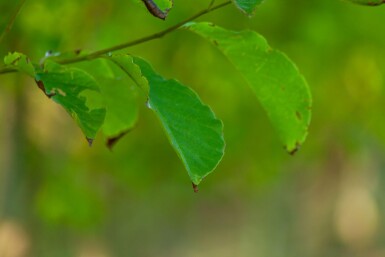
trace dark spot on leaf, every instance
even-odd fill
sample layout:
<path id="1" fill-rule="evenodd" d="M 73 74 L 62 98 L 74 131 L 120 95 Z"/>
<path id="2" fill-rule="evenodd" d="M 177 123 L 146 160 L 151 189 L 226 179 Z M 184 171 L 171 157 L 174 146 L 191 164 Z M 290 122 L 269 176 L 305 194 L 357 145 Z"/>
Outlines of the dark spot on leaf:
<path id="1" fill-rule="evenodd" d="M 213 44 L 216 46 L 218 46 L 219 45 L 217 41 L 215 40 L 213 40 Z"/>
<path id="2" fill-rule="evenodd" d="M 82 50 L 81 49 L 77 49 L 74 51 L 75 55 L 79 55 L 80 54 Z"/>
<path id="3" fill-rule="evenodd" d="M 44 83 L 42 81 L 38 81 L 36 80 L 34 81 L 38 84 L 37 85 L 43 92 L 48 98 L 50 98 L 56 95 L 56 93 L 52 92 L 54 93 L 47 93 L 45 89 Z"/>
<path id="4" fill-rule="evenodd" d="M 302 120 L 302 116 L 300 112 L 299 111 L 295 111 L 297 112 L 295 113 L 298 120 Z"/>
<path id="5" fill-rule="evenodd" d="M 130 130 L 123 132 L 118 135 L 119 136 L 112 137 L 107 139 L 106 145 L 111 151 L 112 149 L 120 139 L 126 135 Z"/>
<path id="6" fill-rule="evenodd" d="M 192 182 L 192 186 L 195 193 L 198 193 L 199 191 L 198 186 L 193 183 Z"/>
<path id="7" fill-rule="evenodd" d="M 87 141 L 89 145 L 89 147 L 92 147 L 94 139 L 88 138 L 86 138 Z"/>

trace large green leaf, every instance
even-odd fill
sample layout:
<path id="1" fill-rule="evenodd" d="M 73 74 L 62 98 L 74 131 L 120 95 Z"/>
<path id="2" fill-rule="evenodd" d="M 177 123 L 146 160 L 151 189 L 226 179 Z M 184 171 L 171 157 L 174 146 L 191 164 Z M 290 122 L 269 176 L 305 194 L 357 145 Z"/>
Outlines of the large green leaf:
<path id="1" fill-rule="evenodd" d="M 15 68 L 25 73 L 34 78 L 35 76 L 35 68 L 28 58 L 28 57 L 23 54 L 16 52 L 12 53 L 10 53 L 6 56 L 4 58 L 4 62 L 6 66 Z"/>
<path id="2" fill-rule="evenodd" d="M 70 66 L 73 66 L 84 70 L 95 78 L 99 85 L 106 108 L 106 116 L 102 128 L 103 133 L 107 136 L 108 140 L 107 142 L 109 146 L 111 146 L 126 133 L 133 128 L 137 121 L 138 115 L 137 89 L 129 77 L 130 76 L 134 82 L 147 86 L 147 81 L 141 82 L 141 75 L 140 68 L 132 62 L 132 57 L 127 55 L 118 55 L 110 57 L 78 63 Z M 131 73 L 128 73 L 122 70 L 123 68 L 129 71 Z"/>
<path id="3" fill-rule="evenodd" d="M 245 31 L 239 32 L 229 31 L 209 23 L 188 23 L 184 27 L 206 38 L 223 52 L 233 64 L 241 73 L 252 88 L 275 128 L 288 151 L 294 153 L 304 141 L 307 135 L 308 127 L 311 117 L 311 97 L 309 89 L 305 80 L 294 64 L 287 56 L 280 52 L 271 48 L 262 36 L 253 31 Z"/>
<path id="4" fill-rule="evenodd" d="M 349 1 L 357 4 L 371 6 L 376 6 L 378 5 L 385 4 L 385 0 L 347 0 Z"/>
<path id="5" fill-rule="evenodd" d="M 234 4 L 241 10 L 248 15 L 252 15 L 254 13 L 256 6 L 257 6 L 263 2 L 265 0 L 233 0 Z"/>
<path id="6" fill-rule="evenodd" d="M 36 73 L 36 79 L 45 93 L 64 108 L 75 120 L 85 135 L 87 139 L 91 140 L 95 138 L 96 134 L 102 125 L 105 117 L 105 110 L 99 87 L 95 79 L 83 70 L 71 67 L 66 67 L 58 64 L 51 61 L 47 60 L 44 67 L 44 71 Z"/>
<path id="7" fill-rule="evenodd" d="M 176 80 L 167 80 L 157 74 L 147 62 L 139 58 L 134 57 L 134 62 L 141 67 L 142 73 L 147 79 L 150 87 L 148 103 L 148 107 L 153 110 L 160 120 L 171 143 L 184 164 L 192 181 L 195 185 L 199 184 L 203 178 L 213 171 L 220 161 L 224 153 L 224 149 L 223 126 L 221 121 L 217 119 L 211 109 L 201 101 L 196 93 Z"/>

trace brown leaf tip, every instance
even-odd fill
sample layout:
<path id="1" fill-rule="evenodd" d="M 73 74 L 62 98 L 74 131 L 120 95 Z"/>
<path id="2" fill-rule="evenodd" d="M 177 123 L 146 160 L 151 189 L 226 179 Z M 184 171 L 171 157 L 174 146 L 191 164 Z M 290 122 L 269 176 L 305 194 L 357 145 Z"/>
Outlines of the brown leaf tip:
<path id="1" fill-rule="evenodd" d="M 197 185 L 193 183 L 192 184 L 192 188 L 193 186 L 194 193 L 198 193 L 199 192 L 198 185 Z"/>
<path id="2" fill-rule="evenodd" d="M 39 81 L 35 80 L 35 81 L 37 84 L 37 85 L 43 92 L 48 98 L 50 98 L 56 95 L 56 93 L 55 92 L 49 93 L 47 93 L 43 82 L 41 80 Z"/>
<path id="3" fill-rule="evenodd" d="M 297 142 L 295 148 L 289 151 L 287 148 L 286 146 L 286 148 L 289 154 L 293 156 L 298 152 L 301 146 L 301 144 Z"/>
<path id="4" fill-rule="evenodd" d="M 112 150 L 112 149 L 120 139 L 126 135 L 130 130 L 123 132 L 118 135 L 119 136 L 112 137 L 107 139 L 106 146 L 110 149 L 108 150 Z"/>
<path id="5" fill-rule="evenodd" d="M 92 147 L 94 140 L 95 139 L 87 138 L 86 139 L 89 145 L 89 147 Z"/>

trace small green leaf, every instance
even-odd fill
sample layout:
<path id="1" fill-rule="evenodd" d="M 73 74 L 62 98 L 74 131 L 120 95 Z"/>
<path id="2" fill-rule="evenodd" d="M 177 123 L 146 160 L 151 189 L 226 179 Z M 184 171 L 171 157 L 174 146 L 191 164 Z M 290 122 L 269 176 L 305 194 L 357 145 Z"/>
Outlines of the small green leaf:
<path id="1" fill-rule="evenodd" d="M 275 128 L 289 153 L 294 153 L 306 138 L 311 116 L 311 105 L 312 103 L 310 91 L 305 80 L 298 70 L 294 63 L 285 55 L 279 51 L 272 49 L 262 36 L 253 31 L 245 31 L 239 32 L 229 31 L 209 23 L 188 23 L 184 27 L 202 36 L 218 47 L 240 72 L 252 88 Z"/>
<path id="2" fill-rule="evenodd" d="M 34 78 L 35 76 L 35 70 L 34 66 L 30 61 L 26 55 L 16 52 L 12 53 L 9 53 L 6 57 L 5 55 L 4 60 L 5 65 L 18 69 L 20 71 L 25 73 L 30 76 Z"/>
<path id="3" fill-rule="evenodd" d="M 224 149 L 223 126 L 221 121 L 217 119 L 211 109 L 206 105 L 204 105 L 196 93 L 189 88 L 174 80 L 167 80 L 157 74 L 147 62 L 140 58 L 134 57 L 134 62 L 141 67 L 142 73 L 147 79 L 150 87 L 148 103 L 148 107 L 153 110 L 160 120 L 173 147 L 184 164 L 193 183 L 197 185 L 201 182 L 203 178 L 213 171 L 221 160 L 224 153 Z"/>
<path id="4" fill-rule="evenodd" d="M 91 140 L 95 138 L 96 134 L 102 125 L 104 120 L 106 111 L 105 110 L 103 100 L 100 94 L 100 90 L 98 85 L 94 78 L 84 71 L 76 68 L 68 67 L 63 66 L 48 60 L 47 60 L 44 67 L 44 71 L 36 73 L 36 80 L 40 83 L 42 83 L 42 87 L 45 91 L 46 95 L 50 96 L 53 100 L 62 106 L 72 117 L 77 123 L 87 138 Z"/>
<path id="5" fill-rule="evenodd" d="M 248 15 L 252 15 L 254 12 L 257 6 L 261 4 L 264 0 L 233 0 L 234 4 L 242 11 Z"/>
<path id="6" fill-rule="evenodd" d="M 102 129 L 103 133 L 108 137 L 107 145 L 111 147 L 123 135 L 133 128 L 137 121 L 138 115 L 137 88 L 133 83 L 129 77 L 130 76 L 133 80 L 144 88 L 148 87 L 147 81 L 144 82 L 140 79 L 146 79 L 137 76 L 141 76 L 140 68 L 132 62 L 132 57 L 127 55 L 122 56 L 106 57 L 106 59 L 99 59 L 78 63 L 71 66 L 84 70 L 95 78 L 99 85 L 106 107 L 106 117 Z M 129 75 L 121 69 L 124 68 L 130 71 Z M 119 66 L 109 60 L 114 60 L 120 64 Z"/>
<path id="7" fill-rule="evenodd" d="M 373 6 L 377 6 L 383 4 L 385 4 L 385 0 L 347 0 L 353 3 L 359 4 L 362 5 Z"/>

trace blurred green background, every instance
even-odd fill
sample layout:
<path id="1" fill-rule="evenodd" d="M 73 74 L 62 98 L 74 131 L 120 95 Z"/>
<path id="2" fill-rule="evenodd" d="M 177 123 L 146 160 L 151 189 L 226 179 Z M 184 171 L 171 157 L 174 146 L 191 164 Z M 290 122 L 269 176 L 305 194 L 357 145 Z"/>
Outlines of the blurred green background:
<path id="1" fill-rule="evenodd" d="M 308 80 L 314 98 L 313 117 L 307 141 L 294 157 L 286 153 L 251 90 L 242 78 L 216 49 L 197 36 L 186 31 L 178 31 L 163 38 L 122 51 L 145 57 L 164 77 L 175 78 L 192 87 L 225 124 L 226 154 L 221 164 L 200 186 L 200 192 L 195 194 L 182 164 L 168 142 L 156 117 L 143 105 L 137 127 L 117 144 L 111 153 L 104 145 L 104 138 L 98 137 L 93 148 L 89 148 L 79 128 L 61 108 L 41 93 L 32 80 L 19 74 L 1 75 L 0 81 L 0 257 L 123 257 L 127 256 L 144 257 L 325 257 L 385 257 L 385 93 L 385 33 L 382 27 L 385 21 L 385 7 L 365 7 L 338 0 L 266 0 L 251 18 L 245 17 L 232 5 L 198 19 L 212 22 L 229 29 L 253 29 L 265 36 L 272 46 L 288 54 Z M 39 61 L 48 50 L 64 52 L 76 49 L 97 50 L 157 32 L 207 7 L 209 0 L 176 1 L 166 22 L 152 17 L 138 0 L 27 0 L 12 30 L 0 44 L 0 57 L 11 51 L 26 53 L 33 61 Z M 0 31 L 2 31 L 17 5 L 17 1 L 0 0 Z"/>

